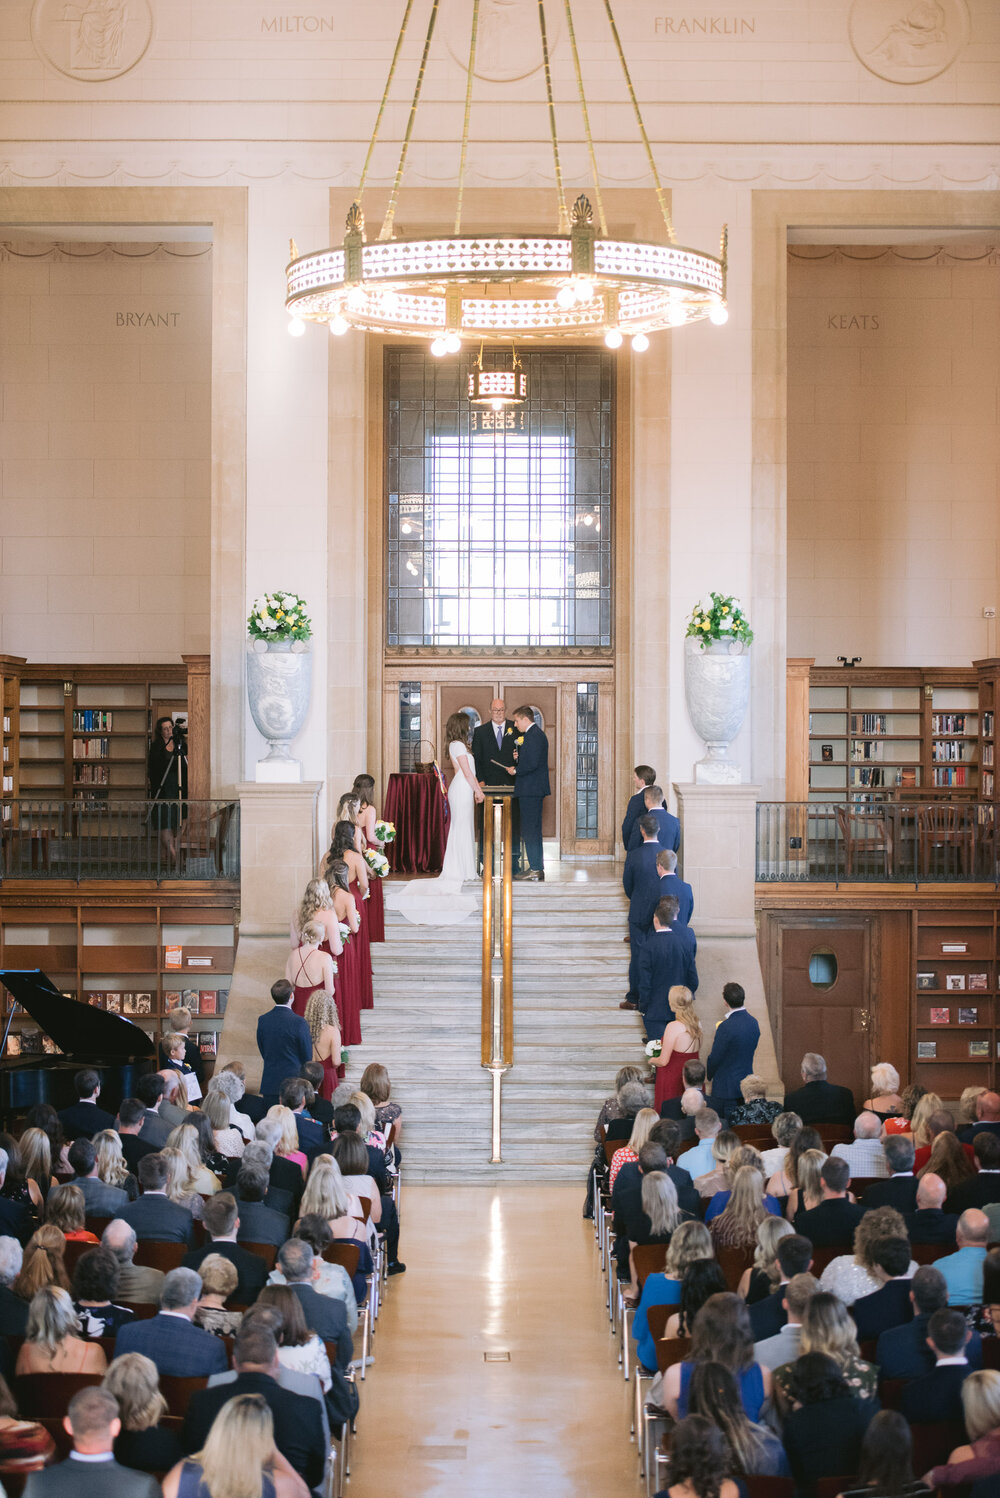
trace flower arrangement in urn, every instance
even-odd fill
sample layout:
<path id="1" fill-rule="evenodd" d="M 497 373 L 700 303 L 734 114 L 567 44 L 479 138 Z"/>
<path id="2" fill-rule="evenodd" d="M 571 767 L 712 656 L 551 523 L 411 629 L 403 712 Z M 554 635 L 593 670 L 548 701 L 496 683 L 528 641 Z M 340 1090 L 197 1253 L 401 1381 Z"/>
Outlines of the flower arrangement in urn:
<path id="1" fill-rule="evenodd" d="M 290 744 L 303 726 L 309 706 L 311 687 L 311 623 L 304 600 L 295 593 L 279 590 L 261 595 L 254 601 L 247 622 L 249 641 L 247 652 L 247 686 L 250 709 L 256 727 L 268 743 L 269 752 L 257 765 L 257 780 L 300 780 L 302 767 L 291 757 Z"/>
<path id="2" fill-rule="evenodd" d="M 254 601 L 248 620 L 248 633 L 253 640 L 266 643 L 284 641 L 305 642 L 312 636 L 311 621 L 306 611 L 305 601 L 297 594 L 279 591 L 263 595 Z"/>
<path id="3" fill-rule="evenodd" d="M 732 595 L 726 595 L 712 591 L 700 602 L 695 605 L 688 622 L 686 636 L 698 639 L 703 643 L 715 640 L 735 640 L 749 646 L 754 636 L 739 599 Z"/>

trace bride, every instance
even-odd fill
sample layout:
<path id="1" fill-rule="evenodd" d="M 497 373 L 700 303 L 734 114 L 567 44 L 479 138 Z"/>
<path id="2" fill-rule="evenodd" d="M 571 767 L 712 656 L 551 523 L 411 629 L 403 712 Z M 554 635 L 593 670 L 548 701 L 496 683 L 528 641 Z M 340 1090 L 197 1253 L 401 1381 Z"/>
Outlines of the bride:
<path id="1" fill-rule="evenodd" d="M 485 799 L 475 777 L 474 764 L 469 748 L 471 724 L 467 713 L 455 713 L 448 718 L 446 728 L 447 751 L 453 770 L 448 796 L 450 815 L 448 837 L 441 875 L 435 879 L 414 881 L 404 886 L 387 885 L 385 891 L 386 906 L 398 910 L 414 924 L 446 925 L 460 922 L 479 906 L 475 895 L 462 893 L 463 883 L 477 879 L 474 806 Z"/>

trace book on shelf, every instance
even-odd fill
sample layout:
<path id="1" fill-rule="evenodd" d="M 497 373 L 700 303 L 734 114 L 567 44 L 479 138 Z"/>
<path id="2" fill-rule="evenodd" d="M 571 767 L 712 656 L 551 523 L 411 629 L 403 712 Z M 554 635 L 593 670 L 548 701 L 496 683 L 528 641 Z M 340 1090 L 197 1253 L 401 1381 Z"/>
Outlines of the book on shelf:
<path id="1" fill-rule="evenodd" d="M 216 997 L 216 990 L 199 990 L 199 997 L 200 1013 L 203 1015 L 213 1015 L 217 1012 Z"/>
<path id="2" fill-rule="evenodd" d="M 979 1012 L 977 1007 L 958 1007 L 958 1025 L 977 1025 L 979 1022 Z"/>
<path id="3" fill-rule="evenodd" d="M 137 1012 L 135 1003 L 136 997 L 135 993 L 131 991 L 126 991 L 121 994 L 122 1006 L 122 1013 L 131 1015 Z"/>
<path id="4" fill-rule="evenodd" d="M 945 987 L 947 991 L 965 991 L 966 987 L 966 976 L 963 972 L 959 974 L 946 974 L 945 981 Z"/>
<path id="5" fill-rule="evenodd" d="M 183 950 L 181 946 L 177 945 L 167 945 L 164 949 L 164 967 L 168 969 L 178 969 L 182 967 L 183 955 Z"/>
<path id="6" fill-rule="evenodd" d="M 946 1025 L 950 1023 L 950 1008 L 946 1007 L 939 1007 L 935 1006 L 930 1008 L 930 1023 L 933 1025 Z"/>
<path id="7" fill-rule="evenodd" d="M 74 766 L 74 784 L 81 785 L 110 785 L 110 768 L 108 764 L 98 764 L 86 762 L 76 762 Z"/>
<path id="8" fill-rule="evenodd" d="M 62 1055 L 63 1053 L 53 1040 L 46 1034 L 42 1034 L 42 1048 L 43 1054 L 54 1055 Z"/>
<path id="9" fill-rule="evenodd" d="M 994 764 L 994 746 L 991 742 L 982 744 L 981 763 L 984 767 L 992 767 Z"/>
<path id="10" fill-rule="evenodd" d="M 989 974 L 985 972 L 980 973 L 970 973 L 968 976 L 968 991 L 984 992 L 989 990 Z"/>
<path id="11" fill-rule="evenodd" d="M 938 987 L 936 972 L 930 971 L 924 971 L 916 973 L 916 986 L 918 990 L 932 990 Z"/>
<path id="12" fill-rule="evenodd" d="M 968 1053 L 970 1058 L 983 1058 L 990 1056 L 990 1044 L 988 1040 L 970 1040 L 968 1043 Z"/>
<path id="13" fill-rule="evenodd" d="M 986 710 L 982 717 L 981 730 L 984 737 L 992 737 L 994 733 L 994 714 L 993 710 Z"/>
<path id="14" fill-rule="evenodd" d="M 152 1013 L 152 994 L 148 992 L 138 992 L 134 994 L 135 1004 L 135 1014 L 148 1015 Z"/>
<path id="15" fill-rule="evenodd" d="M 109 711 L 90 709 L 76 709 L 73 714 L 73 729 L 85 732 L 104 730 L 111 730 L 113 726 L 113 713 Z"/>
<path id="16" fill-rule="evenodd" d="M 853 784 L 871 787 L 880 787 L 886 784 L 885 776 L 883 768 L 872 767 L 860 769 L 853 772 L 854 777 Z"/>
<path id="17" fill-rule="evenodd" d="M 23 1055 L 42 1055 L 42 1032 L 38 1029 L 26 1029 L 21 1032 L 21 1050 Z"/>
<path id="18" fill-rule="evenodd" d="M 213 1031 L 204 1031 L 199 1033 L 198 1042 L 200 1055 L 204 1058 L 214 1058 L 217 1054 L 217 1032 Z"/>
<path id="19" fill-rule="evenodd" d="M 105 995 L 105 1006 L 108 1012 L 122 1013 L 122 999 L 123 995 L 118 991 L 107 991 Z"/>
<path id="20" fill-rule="evenodd" d="M 967 778 L 969 768 L 963 765 L 952 768 L 934 768 L 932 772 L 932 784 L 936 787 L 956 787 L 961 788 L 970 783 Z"/>
<path id="21" fill-rule="evenodd" d="M 968 717 L 976 717 L 975 713 L 958 712 L 954 713 L 932 713 L 931 718 L 931 734 L 963 734 L 967 732 L 966 722 Z"/>
<path id="22" fill-rule="evenodd" d="M 110 740 L 106 738 L 74 738 L 72 750 L 74 759 L 103 759 L 109 757 L 110 749 Z"/>
<path id="23" fill-rule="evenodd" d="M 89 991 L 86 995 L 87 1002 L 91 1007 L 105 1008 L 105 995 L 103 991 Z"/>
<path id="24" fill-rule="evenodd" d="M 882 760 L 884 756 L 885 741 L 877 740 L 852 740 L 852 760 Z"/>
<path id="25" fill-rule="evenodd" d="M 932 760 L 936 762 L 948 762 L 965 761 L 973 756 L 969 753 L 971 741 L 951 739 L 947 740 L 934 740 L 932 746 Z"/>
<path id="26" fill-rule="evenodd" d="M 863 735 L 885 735 L 887 731 L 887 714 L 882 712 L 851 713 L 851 733 Z"/>
<path id="27" fill-rule="evenodd" d="M 6 1050 L 7 1056 L 21 1056 L 21 1039 L 19 1034 L 11 1033 L 7 1035 Z"/>
<path id="28" fill-rule="evenodd" d="M 918 1060 L 936 1059 L 937 1053 L 937 1045 L 935 1041 L 919 1041 L 917 1044 L 917 1056 Z"/>
<path id="29" fill-rule="evenodd" d="M 200 1013 L 200 991 L 196 989 L 186 989 L 182 991 L 183 1007 L 187 1008 L 192 1015 Z"/>
<path id="30" fill-rule="evenodd" d="M 179 991 L 165 991 L 164 996 L 164 1007 L 165 1013 L 169 1013 L 182 1006 L 182 993 Z"/>
<path id="31" fill-rule="evenodd" d="M 227 988 L 221 988 L 216 990 L 216 995 L 217 1013 L 221 1015 L 225 1015 L 230 990 Z"/>

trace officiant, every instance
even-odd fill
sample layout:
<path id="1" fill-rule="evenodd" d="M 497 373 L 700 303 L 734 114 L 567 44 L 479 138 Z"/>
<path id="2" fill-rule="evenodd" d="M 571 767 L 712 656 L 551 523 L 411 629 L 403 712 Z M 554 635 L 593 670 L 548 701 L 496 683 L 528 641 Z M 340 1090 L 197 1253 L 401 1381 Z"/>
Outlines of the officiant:
<path id="1" fill-rule="evenodd" d="M 496 698 L 491 702 L 489 719 L 480 723 L 473 733 L 471 746 L 477 780 L 481 788 L 502 788 L 510 792 L 511 780 L 506 768 L 515 764 L 515 727 L 512 720 L 507 718 L 504 698 Z M 512 799 L 512 829 L 514 844 L 514 872 L 520 868 L 520 840 L 519 811 L 516 799 Z M 480 868 L 482 864 L 483 834 L 483 808 L 477 805 L 476 810 Z"/>

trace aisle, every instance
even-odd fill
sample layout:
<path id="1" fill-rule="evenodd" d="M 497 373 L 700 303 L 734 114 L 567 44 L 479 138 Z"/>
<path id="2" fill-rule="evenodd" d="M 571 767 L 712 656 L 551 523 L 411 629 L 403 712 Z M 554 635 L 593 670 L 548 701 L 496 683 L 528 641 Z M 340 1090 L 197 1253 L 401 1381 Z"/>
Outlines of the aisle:
<path id="1" fill-rule="evenodd" d="M 402 1255 L 409 1266 L 405 1277 L 393 1282 L 378 1330 L 379 1360 L 363 1387 L 362 1417 L 349 1486 L 350 1498 L 381 1498 L 394 1493 L 420 1498 L 485 1498 L 543 1492 L 547 1498 L 576 1498 L 587 1491 L 608 1498 L 638 1498 L 640 1487 L 635 1450 L 629 1445 L 627 1393 L 614 1359 L 609 1323 L 601 1311 L 600 1278 L 591 1225 L 581 1219 L 582 1188 L 564 1186 L 406 1187 L 404 1175 Z M 485 1363 L 483 1353 L 510 1352 L 511 1362 Z"/>

